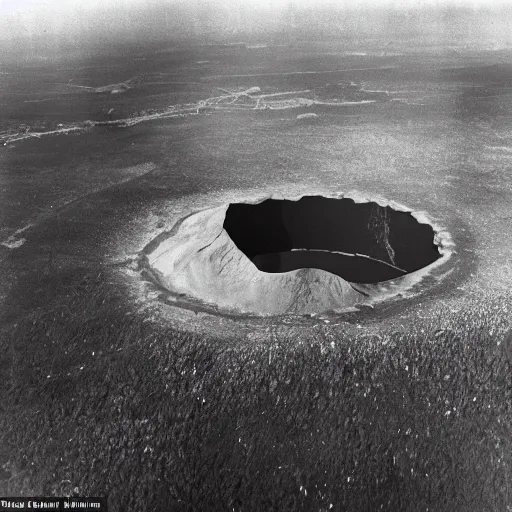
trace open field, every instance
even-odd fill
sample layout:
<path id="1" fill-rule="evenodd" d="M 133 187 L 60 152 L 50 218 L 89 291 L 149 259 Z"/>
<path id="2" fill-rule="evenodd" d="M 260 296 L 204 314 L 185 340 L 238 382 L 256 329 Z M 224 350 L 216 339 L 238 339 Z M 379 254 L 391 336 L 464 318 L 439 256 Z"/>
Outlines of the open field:
<path id="1" fill-rule="evenodd" d="M 308 46 L 200 47 L 148 52 L 133 58 L 0 67 L 0 296 L 0 495 L 107 495 L 111 511 L 265 510 L 504 511 L 512 509 L 511 473 L 512 371 L 511 299 L 512 85 L 511 50 L 441 52 L 431 48 L 386 52 L 363 48 L 348 53 L 337 45 L 317 44 Z M 453 236 L 456 252 L 448 275 L 434 275 L 411 295 L 352 314 L 280 318 L 222 316 L 201 307 L 182 309 L 166 301 L 135 264 L 140 251 L 154 238 L 191 212 L 247 198 L 352 191 L 385 197 L 427 213 Z"/>

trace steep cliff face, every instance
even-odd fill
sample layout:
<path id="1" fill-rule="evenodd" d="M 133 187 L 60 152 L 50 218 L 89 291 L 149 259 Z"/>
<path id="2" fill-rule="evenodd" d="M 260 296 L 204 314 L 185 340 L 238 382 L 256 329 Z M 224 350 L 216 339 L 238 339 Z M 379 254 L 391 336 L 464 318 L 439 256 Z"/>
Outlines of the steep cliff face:
<path id="1" fill-rule="evenodd" d="M 366 298 L 361 292 L 357 291 L 345 280 L 326 271 L 315 269 L 301 269 L 283 273 L 271 274 L 260 271 L 234 243 L 223 227 L 227 205 L 191 216 L 183 222 L 175 235 L 163 241 L 148 257 L 149 263 L 158 276 L 162 284 L 172 292 L 185 294 L 226 309 L 268 315 L 274 315 L 291 313 L 306 314 L 331 310 L 342 311 L 349 309 Z"/>

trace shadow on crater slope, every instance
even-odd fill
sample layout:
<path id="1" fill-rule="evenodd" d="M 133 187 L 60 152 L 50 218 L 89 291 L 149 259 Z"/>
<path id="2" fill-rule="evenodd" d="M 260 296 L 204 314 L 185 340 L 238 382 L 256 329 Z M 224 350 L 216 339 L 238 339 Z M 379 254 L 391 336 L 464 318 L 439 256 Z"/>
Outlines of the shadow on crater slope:
<path id="1" fill-rule="evenodd" d="M 237 247 L 249 258 L 260 271 L 268 273 L 280 273 L 305 268 L 315 268 L 327 271 L 353 283 L 376 283 L 397 278 L 425 267 L 440 258 L 439 248 L 434 244 L 434 229 L 428 224 L 421 224 L 411 213 L 398 211 L 388 206 L 384 207 L 374 202 L 357 203 L 350 198 L 336 199 L 317 196 L 306 196 L 297 201 L 270 199 L 258 204 L 231 204 L 226 213 L 224 228 Z"/>

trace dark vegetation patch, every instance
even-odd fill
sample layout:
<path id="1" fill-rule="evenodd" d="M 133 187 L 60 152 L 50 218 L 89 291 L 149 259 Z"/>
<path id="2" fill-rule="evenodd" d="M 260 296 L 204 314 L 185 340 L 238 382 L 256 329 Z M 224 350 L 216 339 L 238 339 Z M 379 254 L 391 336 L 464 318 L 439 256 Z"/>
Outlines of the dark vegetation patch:
<path id="1" fill-rule="evenodd" d="M 318 196 L 306 196 L 297 201 L 269 199 L 258 204 L 231 204 L 226 213 L 224 228 L 241 251 L 262 271 L 272 273 L 285 272 L 302 268 L 319 268 L 335 274 L 351 282 L 362 283 L 373 283 L 392 279 L 425 267 L 440 257 L 439 249 L 434 243 L 434 230 L 430 225 L 419 223 L 410 213 L 397 211 L 388 206 L 383 207 L 374 202 L 357 203 L 350 199 L 335 199 Z"/>
<path id="2" fill-rule="evenodd" d="M 2 354 L 0 389 L 0 494 L 108 495 L 110 510 L 227 510 L 243 511 L 348 510 L 505 510 L 512 502 L 508 478 L 512 467 L 510 427 L 512 418 L 512 339 L 503 340 L 505 328 L 495 310 L 461 311 L 448 319 L 449 328 L 439 329 L 438 319 L 374 337 L 337 334 L 324 327 L 315 335 L 291 340 L 274 334 L 266 344 L 202 337 L 181 333 L 127 309 L 106 272 L 80 276 L 71 295 L 57 297 L 48 308 L 35 311 L 4 327 L 0 335 Z"/>

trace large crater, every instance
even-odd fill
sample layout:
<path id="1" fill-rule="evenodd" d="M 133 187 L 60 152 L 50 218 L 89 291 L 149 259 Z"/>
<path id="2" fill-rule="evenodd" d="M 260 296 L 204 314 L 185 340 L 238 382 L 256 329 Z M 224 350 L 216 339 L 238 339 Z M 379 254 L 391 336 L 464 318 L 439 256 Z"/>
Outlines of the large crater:
<path id="1" fill-rule="evenodd" d="M 193 214 L 178 222 L 172 230 L 159 236 L 144 251 L 145 266 L 157 281 L 171 293 L 189 299 L 194 299 L 227 311 L 262 315 L 309 314 L 330 311 L 341 312 L 354 310 L 359 305 L 369 305 L 406 292 L 417 287 L 425 275 L 448 259 L 452 243 L 448 233 L 435 228 L 424 214 L 412 212 L 399 205 L 347 197 L 304 196 L 296 200 L 282 199 L 267 199 L 259 202 L 224 205 Z"/>

